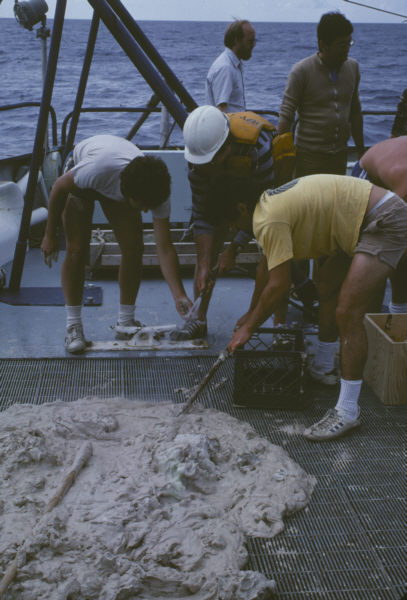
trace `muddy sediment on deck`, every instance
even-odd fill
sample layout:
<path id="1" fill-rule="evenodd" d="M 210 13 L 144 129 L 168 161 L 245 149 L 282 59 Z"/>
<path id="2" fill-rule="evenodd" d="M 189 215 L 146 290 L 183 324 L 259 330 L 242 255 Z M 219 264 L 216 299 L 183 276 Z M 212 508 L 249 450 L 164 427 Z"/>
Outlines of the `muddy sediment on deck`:
<path id="1" fill-rule="evenodd" d="M 19 549 L 24 551 L 16 576 L 4 596 L 7 600 L 34 600 L 42 597 L 63 600 L 86 599 L 111 600 L 191 597 L 198 599 L 253 600 L 267 597 L 274 584 L 262 574 L 244 569 L 247 556 L 245 541 L 247 536 L 272 537 L 284 528 L 283 518 L 307 505 L 316 481 L 293 461 L 284 450 L 262 438 L 248 425 L 221 412 L 196 406 L 190 413 L 179 416 L 180 406 L 169 403 L 149 403 L 119 399 L 89 398 L 70 403 L 59 402 L 40 406 L 15 405 L 2 413 L 0 436 L 2 495 L 0 503 L 0 566 L 3 574 Z M 86 440 L 92 442 L 93 454 L 64 498 L 44 519 L 44 510 L 79 448 Z"/>

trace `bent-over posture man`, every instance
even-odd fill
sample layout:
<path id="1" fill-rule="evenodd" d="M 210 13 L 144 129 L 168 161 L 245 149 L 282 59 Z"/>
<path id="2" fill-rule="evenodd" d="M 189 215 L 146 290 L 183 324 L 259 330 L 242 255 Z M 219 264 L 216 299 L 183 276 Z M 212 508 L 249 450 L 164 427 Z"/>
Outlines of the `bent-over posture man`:
<path id="1" fill-rule="evenodd" d="M 261 283 L 256 283 L 251 309 L 240 322 L 229 344 L 230 351 L 234 351 L 245 343 L 262 323 L 273 313 L 290 286 L 290 260 L 327 257 L 320 270 L 318 284 L 320 297 L 319 332 L 323 339 L 334 341 L 339 328 L 341 348 L 341 383 L 339 397 L 335 408 L 328 411 L 322 420 L 303 432 L 306 438 L 318 441 L 334 439 L 360 424 L 358 403 L 367 351 L 367 341 L 363 323 L 364 315 L 388 276 L 395 270 L 407 248 L 407 204 L 396 195 L 367 181 L 339 175 L 312 175 L 295 180 L 277 189 L 264 192 L 257 203 L 251 206 L 242 200 L 241 193 L 227 201 L 235 206 L 234 224 L 238 227 L 249 227 L 252 223 L 255 236 L 263 250 L 268 270 L 268 277 Z"/>
<path id="2" fill-rule="evenodd" d="M 354 176 L 367 179 L 377 185 L 391 190 L 407 202 L 407 135 L 391 138 L 378 143 L 371 147 L 355 165 L 352 172 Z M 392 294 L 392 300 L 389 306 L 390 313 L 407 313 L 407 257 L 403 257 L 398 269 L 390 275 Z"/>
<path id="3" fill-rule="evenodd" d="M 219 255 L 228 233 L 225 223 L 221 223 L 211 217 L 212 208 L 223 201 L 222 194 L 225 181 L 237 182 L 249 186 L 256 197 L 267 188 L 272 187 L 277 176 L 279 166 L 293 150 L 292 135 L 277 136 L 275 127 L 265 119 L 251 111 L 226 114 L 212 106 L 204 105 L 191 112 L 184 124 L 185 157 L 188 162 L 188 176 L 192 193 L 192 226 L 197 249 L 197 261 L 194 280 L 194 293 L 196 298 L 205 290 L 212 267 L 217 266 L 219 275 L 233 268 L 237 253 L 251 240 L 253 235 L 250 227 L 237 233 L 229 246 Z M 199 308 L 198 318 L 187 320 L 182 330 L 177 331 L 175 339 L 191 339 L 205 336 L 207 332 L 206 316 L 211 293 L 205 295 Z M 285 322 L 280 318 L 279 323 Z"/>
<path id="4" fill-rule="evenodd" d="M 134 320 L 135 304 L 141 278 L 143 244 L 141 212 L 152 211 L 155 236 L 161 269 L 173 295 L 177 311 L 184 317 L 191 306 L 180 278 L 178 259 L 170 238 L 169 224 L 170 206 L 170 175 L 163 161 L 143 154 L 134 144 L 122 138 L 111 135 L 97 135 L 82 141 L 75 148 L 73 154 L 74 167 L 57 179 L 51 191 L 47 224 L 41 247 L 45 262 L 50 266 L 58 251 L 58 228 L 61 216 L 66 239 L 66 254 L 61 274 L 67 314 L 67 328 L 65 344 L 67 352 L 76 353 L 84 351 L 87 345 L 83 330 L 81 314 L 86 261 L 88 255 L 95 199 L 99 201 L 106 217 L 112 227 L 120 247 L 122 256 L 119 271 L 120 303 L 118 324 L 124 333 L 126 328 L 141 325 Z"/>

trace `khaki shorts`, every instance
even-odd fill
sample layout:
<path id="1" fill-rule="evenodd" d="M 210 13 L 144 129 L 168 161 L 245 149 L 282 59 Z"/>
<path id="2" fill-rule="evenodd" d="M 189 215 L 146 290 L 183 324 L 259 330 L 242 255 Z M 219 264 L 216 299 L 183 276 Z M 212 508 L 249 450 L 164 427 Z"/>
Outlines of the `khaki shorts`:
<path id="1" fill-rule="evenodd" d="M 383 262 L 395 269 L 405 251 L 407 250 L 407 203 L 403 201 L 400 197 L 394 195 L 376 209 L 375 207 L 365 218 L 362 224 L 358 243 L 355 249 L 354 253 L 367 253 L 378 257 Z"/>

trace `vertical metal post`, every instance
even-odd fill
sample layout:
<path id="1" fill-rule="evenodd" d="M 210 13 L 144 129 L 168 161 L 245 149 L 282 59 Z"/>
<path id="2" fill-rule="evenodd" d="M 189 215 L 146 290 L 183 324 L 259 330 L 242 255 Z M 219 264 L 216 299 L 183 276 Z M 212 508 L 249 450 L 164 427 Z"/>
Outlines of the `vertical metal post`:
<path id="1" fill-rule="evenodd" d="M 197 107 L 197 104 L 177 77 L 147 37 L 134 19 L 124 6 L 120 0 L 108 0 L 108 3 L 117 14 L 134 38 L 164 78 L 168 84 L 174 91 L 185 105 L 190 112 Z"/>
<path id="2" fill-rule="evenodd" d="M 19 291 L 21 280 L 24 264 L 32 211 L 39 170 L 43 161 L 44 151 L 43 145 L 46 131 L 53 89 L 61 39 L 66 5 L 66 0 L 57 0 L 56 6 L 47 68 L 37 126 L 33 150 L 31 158 L 29 175 L 24 200 L 24 205 L 18 239 L 16 245 L 11 274 L 9 288 L 10 291 Z"/>
<path id="3" fill-rule="evenodd" d="M 92 60 L 100 21 L 99 16 L 94 12 L 89 33 L 87 47 L 76 97 L 71 121 L 66 143 L 63 154 L 62 160 L 64 161 L 66 157 L 73 147 L 82 106 Z"/>
<path id="4" fill-rule="evenodd" d="M 47 39 L 50 35 L 50 30 L 46 26 L 46 16 L 44 15 L 41 22 L 41 27 L 37 29 L 36 36 L 38 38 L 41 40 L 42 52 L 42 86 L 45 82 L 47 63 L 47 56 L 48 52 L 47 43 Z M 46 153 L 49 149 L 49 141 L 48 120 L 47 125 L 44 142 L 44 147 Z"/>
<path id="5" fill-rule="evenodd" d="M 166 141 L 169 135 L 170 127 L 170 123 L 168 110 L 163 105 L 161 109 L 160 132 L 160 142 L 159 147 L 164 148 L 166 144 Z"/>
<path id="6" fill-rule="evenodd" d="M 186 110 L 163 79 L 159 75 L 154 67 L 149 61 L 129 32 L 105 0 L 88 0 L 89 3 L 99 15 L 101 19 L 130 59 L 150 86 L 154 92 L 160 96 L 162 102 L 171 114 L 178 125 L 182 128 L 187 116 Z"/>

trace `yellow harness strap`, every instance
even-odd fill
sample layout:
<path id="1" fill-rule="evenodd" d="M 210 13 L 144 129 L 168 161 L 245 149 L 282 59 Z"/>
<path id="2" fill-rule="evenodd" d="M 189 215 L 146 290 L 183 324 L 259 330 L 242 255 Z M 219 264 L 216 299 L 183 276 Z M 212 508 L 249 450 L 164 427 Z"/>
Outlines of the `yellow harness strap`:
<path id="1" fill-rule="evenodd" d="M 243 111 L 245 112 L 232 113 L 228 113 L 230 124 L 230 131 L 236 142 L 253 145 L 256 144 L 261 130 L 264 129 L 270 131 L 274 131 L 276 130 L 275 126 L 266 119 L 251 111 Z"/>
<path id="2" fill-rule="evenodd" d="M 243 111 L 245 112 L 231 113 L 227 113 L 230 123 L 230 130 L 235 142 L 248 145 L 256 145 L 260 132 L 263 129 L 270 131 L 276 131 L 275 126 L 267 120 L 259 115 L 251 111 Z M 228 158 L 226 166 L 228 173 L 234 176 L 241 177 L 250 176 L 252 171 L 252 159 L 248 156 L 235 155 Z"/>
<path id="3" fill-rule="evenodd" d="M 230 124 L 230 131 L 235 141 L 242 144 L 255 145 L 262 129 L 267 131 L 274 132 L 272 143 L 272 152 L 274 164 L 275 178 L 278 184 L 291 180 L 294 166 L 296 153 L 294 143 L 293 134 L 289 132 L 278 135 L 276 133 L 276 127 L 266 119 L 259 115 L 251 111 L 246 111 L 237 113 L 228 113 Z M 233 175 L 242 177 L 251 175 L 252 169 L 252 161 L 249 156 L 231 156 L 227 161 L 226 167 L 228 172 Z"/>

